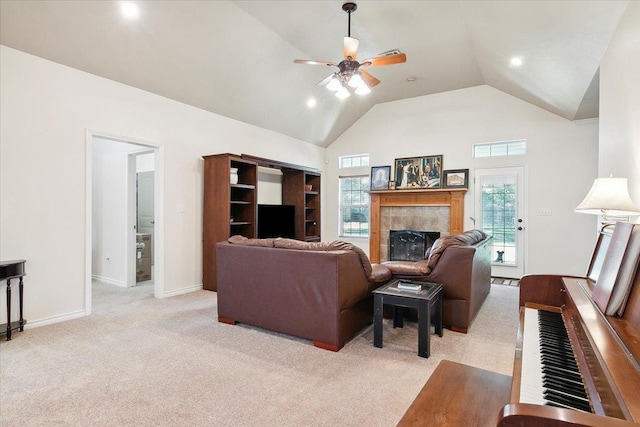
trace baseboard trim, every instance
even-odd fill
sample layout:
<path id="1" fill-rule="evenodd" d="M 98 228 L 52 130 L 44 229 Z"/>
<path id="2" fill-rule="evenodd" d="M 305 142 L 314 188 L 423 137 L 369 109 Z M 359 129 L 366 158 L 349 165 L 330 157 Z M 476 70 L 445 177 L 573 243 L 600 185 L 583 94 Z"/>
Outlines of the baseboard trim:
<path id="1" fill-rule="evenodd" d="M 197 284 L 199 285 L 195 285 L 188 287 L 182 288 L 165 292 L 159 297 L 161 298 L 165 298 L 185 294 L 203 289 L 203 285 L 201 284 Z"/>
<path id="2" fill-rule="evenodd" d="M 30 329 L 63 322 L 84 317 L 86 316 L 85 310 L 79 310 L 74 312 L 58 315 L 42 319 L 36 320 L 28 320 L 28 322 L 25 326 L 25 329 Z"/>
<path id="3" fill-rule="evenodd" d="M 127 286 L 126 282 L 120 281 L 113 279 L 97 275 L 92 274 L 92 278 L 93 280 L 97 280 L 107 284 L 114 285 L 120 287 L 127 288 Z"/>

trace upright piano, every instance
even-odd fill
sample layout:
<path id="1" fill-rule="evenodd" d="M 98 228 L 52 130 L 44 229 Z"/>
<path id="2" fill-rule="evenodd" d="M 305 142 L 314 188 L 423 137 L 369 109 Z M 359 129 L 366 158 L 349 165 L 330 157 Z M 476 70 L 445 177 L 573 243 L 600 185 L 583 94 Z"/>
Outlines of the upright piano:
<path id="1" fill-rule="evenodd" d="M 638 426 L 640 422 L 640 272 L 638 268 L 640 245 L 640 225 L 619 222 L 615 227 L 605 227 L 599 235 L 586 276 L 582 277 L 554 275 L 525 275 L 520 282 L 520 320 L 511 386 L 510 403 L 504 406 L 498 417 L 498 427 L 525 426 L 596 426 L 607 427 Z"/>

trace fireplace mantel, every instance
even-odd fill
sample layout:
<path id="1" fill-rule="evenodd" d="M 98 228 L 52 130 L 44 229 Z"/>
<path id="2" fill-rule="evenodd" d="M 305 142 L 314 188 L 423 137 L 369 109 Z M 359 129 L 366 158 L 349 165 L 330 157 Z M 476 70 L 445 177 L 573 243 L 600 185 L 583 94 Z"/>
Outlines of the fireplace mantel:
<path id="1" fill-rule="evenodd" d="M 390 206 L 448 206 L 450 211 L 450 235 L 462 233 L 464 220 L 464 195 L 468 189 L 438 189 L 426 190 L 394 190 L 370 191 L 370 244 L 369 257 L 372 263 L 380 263 L 380 227 L 381 215 L 380 208 Z"/>

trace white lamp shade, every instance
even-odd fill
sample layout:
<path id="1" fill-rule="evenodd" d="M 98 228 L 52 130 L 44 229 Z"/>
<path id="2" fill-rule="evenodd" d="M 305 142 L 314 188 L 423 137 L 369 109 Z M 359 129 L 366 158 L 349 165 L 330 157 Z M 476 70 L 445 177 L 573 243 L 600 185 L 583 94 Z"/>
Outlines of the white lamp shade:
<path id="1" fill-rule="evenodd" d="M 625 216 L 632 215 L 640 215 L 640 209 L 632 201 L 628 191 L 627 178 L 616 177 L 596 178 L 594 184 L 585 198 L 575 210 L 576 212 L 594 214 L 601 214 Z"/>
<path id="2" fill-rule="evenodd" d="M 354 73 L 351 77 L 348 83 L 348 86 L 355 88 L 357 88 L 365 84 L 362 78 L 359 73 Z"/>
<path id="3" fill-rule="evenodd" d="M 344 87 L 341 87 L 335 94 L 335 96 L 341 99 L 343 99 L 349 97 L 350 95 L 349 91 Z"/>
<path id="4" fill-rule="evenodd" d="M 336 91 L 343 87 L 342 86 L 342 85 L 337 77 L 334 76 L 329 82 L 326 88 L 332 91 Z"/>

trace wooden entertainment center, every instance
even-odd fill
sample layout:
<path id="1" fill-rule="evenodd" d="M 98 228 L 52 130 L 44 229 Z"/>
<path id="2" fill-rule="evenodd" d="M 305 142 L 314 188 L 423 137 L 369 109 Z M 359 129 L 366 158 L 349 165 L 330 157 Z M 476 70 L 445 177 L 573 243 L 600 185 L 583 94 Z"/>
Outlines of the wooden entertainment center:
<path id="1" fill-rule="evenodd" d="M 295 239 L 306 241 L 319 241 L 321 233 L 320 220 L 321 173 L 316 169 L 243 154 L 239 155 L 226 153 L 204 156 L 203 252 L 203 289 L 216 291 L 216 255 L 215 246 L 217 242 L 226 241 L 231 235 L 241 235 L 248 238 L 258 238 L 257 194 L 258 180 L 258 166 L 279 169 L 282 173 L 282 204 L 295 206 Z M 234 184 L 231 183 L 231 168 L 237 168 L 238 181 Z"/>

